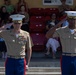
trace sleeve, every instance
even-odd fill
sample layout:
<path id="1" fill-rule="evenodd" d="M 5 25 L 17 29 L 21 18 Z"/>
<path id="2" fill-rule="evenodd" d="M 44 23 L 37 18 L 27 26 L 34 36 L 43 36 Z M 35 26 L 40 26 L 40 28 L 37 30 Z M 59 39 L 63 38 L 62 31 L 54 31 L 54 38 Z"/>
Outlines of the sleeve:
<path id="1" fill-rule="evenodd" d="M 27 51 L 29 49 L 34 45 L 32 39 L 28 33 L 27 39 L 27 43 L 26 45 Z"/>
<path id="2" fill-rule="evenodd" d="M 4 31 L 2 30 L 0 30 L 0 38 L 3 38 L 4 34 Z"/>
<path id="3" fill-rule="evenodd" d="M 56 30 L 53 35 L 53 37 L 60 37 L 60 31 L 61 33 L 60 28 L 56 29 Z"/>

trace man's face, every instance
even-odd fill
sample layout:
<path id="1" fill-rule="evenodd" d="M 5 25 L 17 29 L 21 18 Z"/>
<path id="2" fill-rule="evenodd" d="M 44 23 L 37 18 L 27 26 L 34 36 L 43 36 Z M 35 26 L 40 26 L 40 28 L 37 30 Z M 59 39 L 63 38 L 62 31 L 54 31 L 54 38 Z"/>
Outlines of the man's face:
<path id="1" fill-rule="evenodd" d="M 56 19 L 56 15 L 54 13 L 51 17 L 52 19 Z"/>
<path id="2" fill-rule="evenodd" d="M 21 28 L 22 24 L 23 23 L 14 23 L 13 25 L 15 30 L 16 28 L 17 30 Z"/>
<path id="3" fill-rule="evenodd" d="M 70 28 L 71 27 L 72 27 L 76 28 L 76 19 L 72 18 L 69 18 L 68 20 Z"/>

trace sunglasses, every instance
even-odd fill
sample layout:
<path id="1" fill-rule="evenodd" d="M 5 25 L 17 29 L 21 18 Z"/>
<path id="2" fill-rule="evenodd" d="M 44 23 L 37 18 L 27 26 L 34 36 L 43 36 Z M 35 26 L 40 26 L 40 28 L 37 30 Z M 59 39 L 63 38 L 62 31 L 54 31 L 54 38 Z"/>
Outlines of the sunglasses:
<path id="1" fill-rule="evenodd" d="M 13 23 L 16 24 L 22 24 L 20 23 Z"/>

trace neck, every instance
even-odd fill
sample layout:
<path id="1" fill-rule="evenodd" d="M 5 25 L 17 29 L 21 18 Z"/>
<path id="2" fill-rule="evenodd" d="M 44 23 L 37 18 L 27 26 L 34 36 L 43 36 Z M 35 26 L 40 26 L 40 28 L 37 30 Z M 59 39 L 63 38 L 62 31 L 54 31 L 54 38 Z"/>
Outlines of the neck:
<path id="1" fill-rule="evenodd" d="M 13 29 L 13 32 L 18 34 L 19 32 L 20 34 L 20 29 Z"/>
<path id="2" fill-rule="evenodd" d="M 52 19 L 52 21 L 55 21 L 55 19 Z"/>
<path id="3" fill-rule="evenodd" d="M 72 25 L 74 24 L 70 25 L 69 23 L 69 28 L 72 29 L 76 29 L 76 25 Z"/>
<path id="4" fill-rule="evenodd" d="M 76 27 L 68 27 L 71 29 L 76 29 Z"/>

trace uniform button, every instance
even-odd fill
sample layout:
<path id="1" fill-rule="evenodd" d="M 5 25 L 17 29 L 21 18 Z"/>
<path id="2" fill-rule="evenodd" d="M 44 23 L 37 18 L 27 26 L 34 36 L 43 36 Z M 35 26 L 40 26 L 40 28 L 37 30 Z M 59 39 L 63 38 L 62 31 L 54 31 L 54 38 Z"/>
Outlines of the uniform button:
<path id="1" fill-rule="evenodd" d="M 15 42 L 15 40 L 12 41 Z"/>

